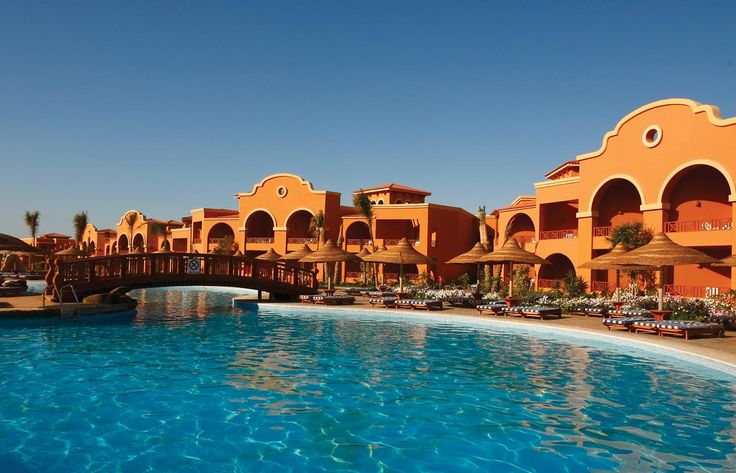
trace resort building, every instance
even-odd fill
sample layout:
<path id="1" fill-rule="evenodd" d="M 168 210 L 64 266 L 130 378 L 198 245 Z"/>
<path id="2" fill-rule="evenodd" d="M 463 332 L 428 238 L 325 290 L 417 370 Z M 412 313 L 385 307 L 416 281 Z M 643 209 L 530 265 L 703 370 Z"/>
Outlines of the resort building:
<path id="1" fill-rule="evenodd" d="M 509 238 L 514 238 L 526 249 L 545 258 L 553 264 L 535 267 L 533 271 L 539 288 L 552 287 L 570 271 L 575 271 L 587 281 L 592 291 L 613 290 L 614 273 L 576 269 L 579 265 L 610 250 L 609 237 L 614 226 L 628 222 L 642 222 L 655 232 L 663 231 L 678 244 L 696 248 L 716 258 L 722 258 L 734 254 L 736 239 L 733 228 L 736 194 L 733 177 L 736 173 L 736 119 L 722 119 L 718 108 L 685 99 L 670 99 L 647 104 L 625 116 L 604 136 L 600 150 L 580 155 L 547 173 L 544 181 L 535 183 L 536 195 L 518 197 L 511 205 L 494 211 L 488 220 L 496 229 L 496 245 L 502 245 Z M 677 267 L 665 273 L 665 289 L 669 293 L 692 297 L 716 294 L 736 287 L 736 281 L 728 267 L 700 267 L 693 265 Z"/>
<path id="2" fill-rule="evenodd" d="M 48 233 L 36 237 L 35 242 L 33 238 L 22 238 L 21 240 L 38 248 L 50 254 L 75 246 L 76 242 L 68 235 L 57 233 Z"/>
<path id="3" fill-rule="evenodd" d="M 88 224 L 85 228 L 83 235 L 80 249 L 90 256 L 104 256 L 112 254 L 117 244 L 117 234 L 116 230 L 108 228 L 99 230 L 92 224 Z"/>

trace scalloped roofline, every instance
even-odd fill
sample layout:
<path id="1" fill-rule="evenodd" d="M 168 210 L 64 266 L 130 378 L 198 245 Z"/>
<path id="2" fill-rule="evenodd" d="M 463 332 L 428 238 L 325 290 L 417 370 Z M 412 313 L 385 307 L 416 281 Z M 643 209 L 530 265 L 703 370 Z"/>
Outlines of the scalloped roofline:
<path id="1" fill-rule="evenodd" d="M 324 195 L 329 192 L 325 190 L 318 191 L 314 189 L 313 184 L 309 181 L 297 175 L 289 173 L 277 173 L 265 177 L 258 183 L 254 185 L 253 189 L 249 192 L 245 192 L 234 194 L 235 198 L 250 196 L 254 195 L 258 189 L 264 186 L 266 182 L 272 179 L 280 177 L 285 177 L 292 178 L 298 180 L 300 185 L 306 185 L 308 190 L 312 193 L 317 194 Z"/>
<path id="2" fill-rule="evenodd" d="M 119 226 L 123 225 L 125 217 L 125 216 L 132 212 L 135 212 L 140 215 L 143 221 L 144 222 L 148 220 L 148 218 L 141 212 L 136 209 L 129 209 L 129 210 L 123 213 L 117 225 Z"/>
<path id="3" fill-rule="evenodd" d="M 622 118 L 617 124 L 614 129 L 607 132 L 603 138 L 601 147 L 596 151 L 579 155 L 575 158 L 579 161 L 600 156 L 606 151 L 609 140 L 618 135 L 622 126 L 631 119 L 647 111 L 657 108 L 673 105 L 684 105 L 690 107 L 694 114 L 705 113 L 710 123 L 718 127 L 736 125 L 736 117 L 725 119 L 721 118 L 720 109 L 716 106 L 712 105 L 702 104 L 691 99 L 681 98 L 674 98 L 656 101 L 649 103 L 631 112 Z"/>

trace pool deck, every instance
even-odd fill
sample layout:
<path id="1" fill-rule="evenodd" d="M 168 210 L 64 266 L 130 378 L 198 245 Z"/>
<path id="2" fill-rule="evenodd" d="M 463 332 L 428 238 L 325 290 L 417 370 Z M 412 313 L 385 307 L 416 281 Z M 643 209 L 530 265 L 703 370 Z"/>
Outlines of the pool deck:
<path id="1" fill-rule="evenodd" d="M 637 334 L 623 330 L 610 330 L 602 324 L 602 318 L 563 314 L 562 319 L 525 319 L 518 317 L 497 316 L 485 314 L 481 315 L 474 309 L 450 307 L 432 311 L 375 307 L 369 304 L 367 298 L 357 297 L 355 305 L 330 306 L 300 303 L 276 303 L 237 297 L 233 300 L 262 304 L 275 305 L 305 310 L 354 311 L 383 313 L 437 317 L 438 318 L 469 318 L 486 321 L 492 324 L 521 325 L 533 327 L 560 328 L 569 333 L 592 335 L 602 340 L 629 345 L 640 345 L 655 350 L 659 347 L 680 352 L 684 354 L 697 357 L 702 361 L 712 360 L 736 369 L 736 331 L 726 331 L 724 338 L 696 338 L 688 340 L 672 336 L 661 337 L 651 334 L 641 333 Z"/>
<path id="2" fill-rule="evenodd" d="M 52 303 L 47 300 L 45 306 L 41 294 L 29 294 L 17 296 L 7 297 L 0 298 L 0 320 L 15 319 L 27 319 L 50 318 L 65 316 L 77 317 L 109 314 L 129 311 L 134 308 L 127 304 L 95 304 L 73 303 L 64 303 L 63 307 L 57 303 Z"/>

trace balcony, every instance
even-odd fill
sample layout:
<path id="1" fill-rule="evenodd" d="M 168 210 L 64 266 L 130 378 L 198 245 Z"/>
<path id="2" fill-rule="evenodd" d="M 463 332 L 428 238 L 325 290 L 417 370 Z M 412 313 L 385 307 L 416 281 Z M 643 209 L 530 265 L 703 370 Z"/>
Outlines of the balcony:
<path id="1" fill-rule="evenodd" d="M 273 244 L 274 242 L 274 238 L 272 237 L 248 237 L 246 240 L 247 243 L 258 244 Z"/>
<path id="2" fill-rule="evenodd" d="M 372 244 L 372 240 L 368 239 L 347 239 L 346 241 L 347 245 L 351 245 L 362 246 L 370 245 Z"/>
<path id="3" fill-rule="evenodd" d="M 394 246 L 398 244 L 401 240 L 402 239 L 384 239 L 383 241 L 384 245 L 389 246 Z M 413 246 L 418 246 L 419 244 L 419 240 L 413 239 L 408 239 L 409 244 Z"/>
<path id="4" fill-rule="evenodd" d="M 318 241 L 316 240 L 318 239 L 311 237 L 307 238 L 288 238 L 287 243 L 290 244 L 297 244 L 301 245 L 306 244 L 314 244 Z"/>
<path id="5" fill-rule="evenodd" d="M 540 231 L 539 238 L 541 240 L 549 240 L 568 239 L 572 239 L 578 236 L 578 229 L 567 229 L 565 230 L 558 230 L 544 231 Z"/>
<path id="6" fill-rule="evenodd" d="M 537 284 L 539 289 L 546 289 L 561 288 L 563 283 L 563 279 L 538 279 Z"/>
<path id="7" fill-rule="evenodd" d="M 664 223 L 664 230 L 666 233 L 685 232 L 719 231 L 726 230 L 731 230 L 733 226 L 731 218 L 720 218 L 718 219 L 692 220 L 688 221 L 669 221 Z"/>
<path id="8" fill-rule="evenodd" d="M 593 230 L 593 237 L 610 237 L 613 231 L 613 227 L 611 226 L 605 226 L 601 227 L 594 227 Z"/>
<path id="9" fill-rule="evenodd" d="M 673 296 L 679 296 L 687 298 L 700 298 L 715 297 L 731 290 L 727 287 L 714 287 L 692 286 L 665 284 L 664 287 L 664 293 Z"/>

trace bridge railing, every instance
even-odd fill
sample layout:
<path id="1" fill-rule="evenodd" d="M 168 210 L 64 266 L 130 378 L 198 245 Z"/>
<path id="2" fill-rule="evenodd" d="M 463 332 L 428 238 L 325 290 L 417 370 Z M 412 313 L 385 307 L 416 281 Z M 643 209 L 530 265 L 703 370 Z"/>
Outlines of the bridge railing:
<path id="1" fill-rule="evenodd" d="M 52 283 L 58 285 L 72 284 L 76 287 L 105 287 L 116 284 L 123 285 L 141 282 L 154 281 L 162 285 L 168 280 L 173 284 L 196 280 L 205 283 L 209 281 L 237 281 L 244 285 L 249 281 L 253 283 L 253 288 L 287 286 L 292 288 L 316 289 L 317 283 L 314 272 L 280 262 L 276 263 L 258 260 L 249 256 L 236 256 L 190 253 L 129 253 L 131 254 L 104 256 L 71 260 L 56 260 L 50 274 Z"/>

